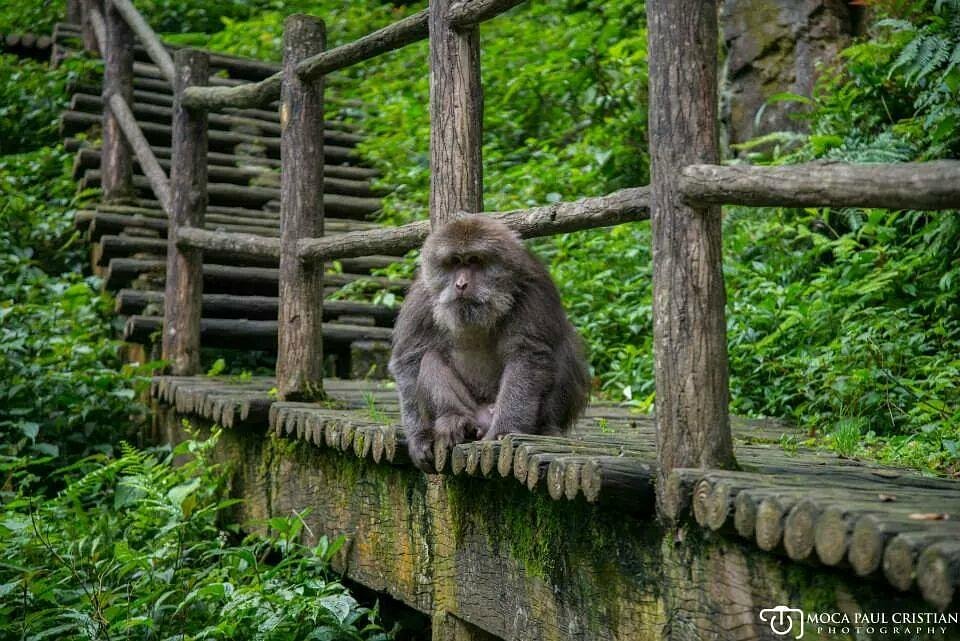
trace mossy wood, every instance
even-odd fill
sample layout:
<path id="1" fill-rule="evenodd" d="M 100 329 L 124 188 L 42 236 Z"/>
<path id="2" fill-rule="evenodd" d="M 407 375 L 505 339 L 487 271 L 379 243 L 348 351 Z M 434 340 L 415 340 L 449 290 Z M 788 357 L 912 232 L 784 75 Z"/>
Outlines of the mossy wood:
<path id="1" fill-rule="evenodd" d="M 431 616 L 451 616 L 468 626 L 455 639 L 479 639 L 475 628 L 501 639 L 638 639 L 769 638 L 769 627 L 758 619 L 759 609 L 786 603 L 810 612 L 892 612 L 934 610 L 932 606 L 879 580 L 867 581 L 808 562 L 797 566 L 757 548 L 754 542 L 680 518 L 680 529 L 661 530 L 652 514 L 653 489 L 640 490 L 639 476 L 651 479 L 651 472 L 611 477 L 620 481 L 601 487 L 598 501 L 555 499 L 545 489 L 507 475 L 425 475 L 408 464 L 394 409 L 380 410 L 378 400 L 394 393 L 387 387 L 352 381 L 326 381 L 330 400 L 325 406 L 311 403 L 271 403 L 266 392 L 270 379 L 235 382 L 206 378 L 165 378 L 154 379 L 153 394 L 158 400 L 155 439 L 175 441 L 182 438 L 182 417 L 205 429 L 213 419 L 233 424 L 219 436 L 218 457 L 232 469 L 231 492 L 245 500 L 232 516 L 255 527 L 269 517 L 306 512 L 307 538 L 344 535 L 348 542 L 334 564 L 352 580 L 390 595 Z M 582 422 L 568 441 L 571 452 L 591 450 L 608 437 L 611 443 L 651 439 L 646 416 L 632 426 L 625 411 L 619 426 L 600 429 L 595 418 Z M 790 430 L 788 426 L 733 420 L 739 442 Z M 643 460 L 639 454 L 616 457 L 621 465 L 608 465 L 609 456 L 576 455 L 601 470 L 628 470 Z M 882 487 L 919 489 L 927 481 L 898 472 L 897 478 L 876 477 Z M 625 513 L 618 482 L 625 481 L 641 501 Z M 930 545 L 928 555 L 952 560 L 949 545 Z M 789 459 L 768 446 L 766 457 L 784 465 Z M 816 455 L 800 451 L 796 474 Z M 867 479 L 875 467 L 853 466 Z M 434 639 L 441 638 L 446 626 L 435 626 Z M 827 638 L 826 634 L 808 630 L 808 638 Z M 457 448 L 480 451 L 489 444 Z M 245 421 L 237 421 L 243 407 L 248 407 Z"/>

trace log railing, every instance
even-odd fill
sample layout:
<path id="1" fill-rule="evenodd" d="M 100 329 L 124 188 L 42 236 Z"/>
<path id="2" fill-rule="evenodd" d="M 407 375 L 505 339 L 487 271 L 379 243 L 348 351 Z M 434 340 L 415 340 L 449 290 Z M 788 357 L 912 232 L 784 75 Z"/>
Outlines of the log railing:
<path id="1" fill-rule="evenodd" d="M 110 131 L 122 132 L 125 140 L 106 136 L 101 160 L 105 198 L 123 197 L 130 183 L 131 148 L 169 217 L 163 353 L 174 374 L 197 374 L 199 363 L 202 251 L 280 260 L 278 386 L 282 399 L 323 397 L 321 320 L 323 264 L 333 260 L 417 248 L 433 226 L 463 211 L 482 212 L 481 97 L 478 27 L 522 0 L 432 0 L 429 8 L 345 45 L 325 51 L 323 22 L 304 16 L 291 16 L 285 24 L 283 70 L 256 83 L 208 86 L 206 54 L 181 50 L 174 62 L 129 0 L 107 0 L 106 19 L 100 0 L 82 0 L 86 44 L 105 51 L 104 116 Z M 658 494 L 668 491 L 664 480 L 674 468 L 734 466 L 728 417 L 728 379 L 719 205 L 874 207 L 940 209 L 960 207 L 960 162 L 859 165 L 819 163 L 782 167 L 721 166 L 717 138 L 717 0 L 648 0 L 652 186 L 621 190 L 603 197 L 493 214 L 526 238 L 653 219 L 655 368 L 659 475 Z M 425 38 L 430 40 L 431 187 L 430 221 L 323 238 L 323 83 L 325 75 Z M 265 107 L 281 99 L 281 239 L 202 229 L 206 193 L 206 125 L 211 109 Z M 169 182 L 131 116 L 129 89 L 133 58 L 114 49 L 131 45 L 131 33 L 139 36 L 163 77 L 174 83 L 172 178 Z"/>

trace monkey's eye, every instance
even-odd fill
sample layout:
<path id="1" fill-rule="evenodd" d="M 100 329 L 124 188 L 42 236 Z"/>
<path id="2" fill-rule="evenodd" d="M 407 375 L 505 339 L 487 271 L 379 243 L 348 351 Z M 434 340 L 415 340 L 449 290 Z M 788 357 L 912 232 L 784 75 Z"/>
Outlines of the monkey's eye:
<path id="1" fill-rule="evenodd" d="M 480 258 L 476 255 L 469 255 L 466 260 L 467 264 L 472 265 L 479 265 L 481 261 L 480 262 Z"/>
<path id="2" fill-rule="evenodd" d="M 461 258 L 459 256 L 453 255 L 449 260 L 450 264 L 453 266 L 457 266 L 461 264 L 462 262 Z"/>

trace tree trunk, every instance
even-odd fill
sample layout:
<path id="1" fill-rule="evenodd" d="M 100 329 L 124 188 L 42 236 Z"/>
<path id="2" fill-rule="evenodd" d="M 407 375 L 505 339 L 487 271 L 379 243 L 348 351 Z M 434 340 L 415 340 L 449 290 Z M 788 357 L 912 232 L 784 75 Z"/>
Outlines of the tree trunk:
<path id="1" fill-rule="evenodd" d="M 121 15 L 116 9 L 112 1 L 106 3 L 106 36 L 103 93 L 103 201 L 115 202 L 133 199 L 132 172 L 133 163 L 131 146 L 124 135 L 118 117 L 109 106 L 110 99 L 114 94 L 120 97 L 129 105 L 133 100 L 133 56 L 132 52 L 133 34 Z"/>

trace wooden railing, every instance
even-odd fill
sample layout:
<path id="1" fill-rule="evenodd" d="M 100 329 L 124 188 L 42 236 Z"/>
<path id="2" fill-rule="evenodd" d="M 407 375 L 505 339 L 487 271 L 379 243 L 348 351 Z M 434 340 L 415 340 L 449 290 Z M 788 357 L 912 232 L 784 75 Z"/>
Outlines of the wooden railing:
<path id="1" fill-rule="evenodd" d="M 203 250 L 280 260 L 278 387 L 282 399 L 314 399 L 323 397 L 322 291 L 324 261 L 418 248 L 431 229 L 461 212 L 482 212 L 480 24 L 519 4 L 521 0 L 432 0 L 429 8 L 350 43 L 327 51 L 323 22 L 303 15 L 289 16 L 284 25 L 283 70 L 259 82 L 235 86 L 208 86 L 208 54 L 179 50 L 174 61 L 129 0 L 107 0 L 105 13 L 99 0 L 84 0 L 85 41 L 99 45 L 105 56 L 103 182 L 105 200 L 129 197 L 133 151 L 168 215 L 168 258 L 162 355 L 175 375 L 198 374 Z M 717 0 L 647 0 L 650 80 L 650 125 L 652 186 L 621 190 L 607 196 L 494 214 L 526 238 L 649 219 L 653 220 L 655 377 L 660 506 L 670 500 L 663 481 L 673 468 L 702 467 L 730 468 L 734 463 L 728 416 L 728 366 L 719 205 L 844 206 L 938 209 L 960 207 L 960 162 L 857 165 L 823 163 L 778 167 L 721 166 L 717 130 Z M 323 96 L 325 75 L 425 38 L 430 40 L 431 191 L 430 221 L 323 238 Z M 281 126 L 281 238 L 203 230 L 206 195 L 207 113 L 218 108 L 266 107 L 279 98 Z M 172 175 L 168 180 L 130 113 L 133 35 L 139 37 L 154 62 L 174 88 Z"/>

